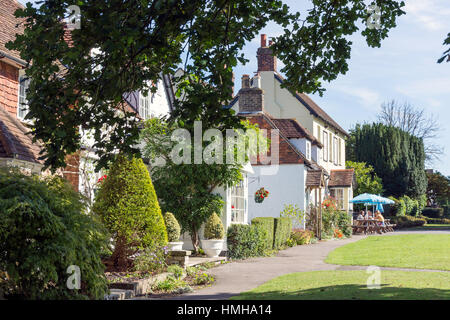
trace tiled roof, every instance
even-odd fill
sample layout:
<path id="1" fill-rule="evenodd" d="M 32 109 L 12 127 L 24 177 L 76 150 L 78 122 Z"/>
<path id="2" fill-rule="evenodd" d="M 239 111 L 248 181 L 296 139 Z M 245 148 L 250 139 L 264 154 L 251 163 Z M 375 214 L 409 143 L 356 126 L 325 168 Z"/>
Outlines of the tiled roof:
<path id="1" fill-rule="evenodd" d="M 14 16 L 14 12 L 19 8 L 23 8 L 23 6 L 15 0 L 1 0 L 0 9 L 0 51 L 9 55 L 16 59 L 20 59 L 19 52 L 10 50 L 5 47 L 5 45 L 7 42 L 15 40 L 15 34 L 22 34 L 24 30 L 23 24 L 18 25 L 19 19 Z"/>
<path id="2" fill-rule="evenodd" d="M 318 145 L 321 147 L 323 147 L 322 145 L 310 132 L 294 119 L 272 119 L 272 120 L 285 137 L 290 138 L 305 138 Z"/>
<path id="3" fill-rule="evenodd" d="M 342 170 L 331 170 L 329 183 L 328 184 L 329 187 L 351 187 L 353 182 L 354 173 L 354 169 L 344 169 Z"/>
<path id="4" fill-rule="evenodd" d="M 307 173 L 306 182 L 306 186 L 309 187 L 318 187 L 323 186 L 322 180 L 323 178 L 323 171 L 321 170 L 308 170 Z"/>
<path id="5" fill-rule="evenodd" d="M 295 92 L 294 94 L 297 99 L 315 116 L 321 119 L 326 123 L 342 133 L 348 137 L 348 133 L 335 121 L 321 108 L 308 96 L 306 94 L 302 93 Z M 285 82 L 284 81 L 283 77 L 275 72 L 274 77 L 281 83 Z"/>
<path id="6" fill-rule="evenodd" d="M 12 158 L 37 163 L 42 163 L 38 160 L 39 156 L 40 148 L 38 144 L 32 142 L 32 138 L 26 134 L 29 130 L 23 124 L 0 106 L 0 158 Z"/>

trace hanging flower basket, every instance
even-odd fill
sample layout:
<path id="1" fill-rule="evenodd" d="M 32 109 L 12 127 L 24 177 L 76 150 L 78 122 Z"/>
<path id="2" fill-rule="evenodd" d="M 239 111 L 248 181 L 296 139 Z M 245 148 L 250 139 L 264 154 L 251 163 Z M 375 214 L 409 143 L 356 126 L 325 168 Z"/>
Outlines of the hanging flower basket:
<path id="1" fill-rule="evenodd" d="M 263 188 L 261 188 L 255 192 L 255 202 L 258 203 L 262 203 L 267 196 L 268 198 L 269 192 Z"/>

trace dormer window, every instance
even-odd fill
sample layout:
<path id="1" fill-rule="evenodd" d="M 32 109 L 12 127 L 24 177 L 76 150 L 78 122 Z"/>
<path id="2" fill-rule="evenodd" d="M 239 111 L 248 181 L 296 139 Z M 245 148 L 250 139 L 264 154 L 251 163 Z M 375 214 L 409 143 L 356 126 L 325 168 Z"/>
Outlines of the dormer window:
<path id="1" fill-rule="evenodd" d="M 26 75 L 23 75 L 19 76 L 19 86 L 18 107 L 18 113 L 17 115 L 19 119 L 24 120 L 29 111 L 29 107 L 27 97 L 26 99 L 26 94 L 29 86 L 30 80 Z"/>

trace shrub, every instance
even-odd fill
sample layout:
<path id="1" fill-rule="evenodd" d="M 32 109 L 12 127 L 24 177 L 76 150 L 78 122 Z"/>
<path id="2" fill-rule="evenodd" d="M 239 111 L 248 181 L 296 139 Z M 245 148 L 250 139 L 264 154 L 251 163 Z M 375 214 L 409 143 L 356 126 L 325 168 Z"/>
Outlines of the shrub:
<path id="1" fill-rule="evenodd" d="M 265 255 L 267 244 L 267 237 L 268 239 L 267 231 L 259 225 L 248 225 L 234 224 L 229 227 L 227 231 L 227 242 L 228 254 L 231 259 L 243 259 Z"/>
<path id="2" fill-rule="evenodd" d="M 405 215 L 406 216 L 400 216 L 392 217 L 390 222 L 396 224 L 396 229 L 398 229 L 416 227 L 422 226 L 426 224 L 426 220 L 422 218 L 418 218 Z"/>
<path id="3" fill-rule="evenodd" d="M 427 223 L 434 224 L 450 224 L 450 219 L 444 218 L 434 218 L 424 217 Z"/>
<path id="4" fill-rule="evenodd" d="M 420 205 L 418 200 L 413 200 L 412 203 L 413 204 L 412 209 L 410 214 L 411 216 L 415 216 L 415 217 L 419 216 L 421 212 L 420 209 Z"/>
<path id="5" fill-rule="evenodd" d="M 395 207 L 396 216 L 402 216 L 406 215 L 407 210 L 406 207 L 405 201 L 403 199 L 399 199 L 396 203 L 394 207 Z"/>
<path id="6" fill-rule="evenodd" d="M 418 197 L 420 198 L 417 199 L 419 204 L 419 215 L 426 206 L 427 204 L 427 195 L 425 194 L 422 195 Z"/>
<path id="7" fill-rule="evenodd" d="M 205 285 L 213 283 L 215 279 L 212 275 L 206 274 L 208 273 L 202 272 L 204 273 L 198 273 L 194 275 L 193 279 L 193 283 L 196 285 Z"/>
<path id="8" fill-rule="evenodd" d="M 106 226 L 113 235 L 115 242 L 115 249 L 112 258 L 115 267 L 121 270 L 128 269 L 129 257 L 140 249 L 155 246 L 164 246 L 167 242 L 167 232 L 152 182 L 148 171 L 142 160 L 134 158 L 130 159 L 119 154 L 109 172 L 108 178 L 102 184 L 97 194 L 93 207 L 93 211 L 101 216 Z"/>
<path id="9" fill-rule="evenodd" d="M 351 216 L 345 212 L 341 211 L 337 211 L 336 213 L 335 211 L 336 219 L 336 227 L 342 232 L 345 237 L 351 237 L 352 233 L 352 227 Z"/>
<path id="10" fill-rule="evenodd" d="M 422 215 L 431 218 L 442 218 L 444 215 L 444 209 L 442 208 L 435 208 L 427 207 L 422 211 Z"/>
<path id="11" fill-rule="evenodd" d="M 312 231 L 300 229 L 294 229 L 291 233 L 290 239 L 288 239 L 294 243 L 294 245 L 300 245 L 309 244 L 311 240 L 311 239 L 314 235 Z"/>
<path id="12" fill-rule="evenodd" d="M 180 279 L 183 275 L 184 274 L 184 270 L 181 266 L 177 265 L 171 265 L 167 268 L 167 272 L 172 273 L 173 275 L 176 279 Z"/>
<path id="13" fill-rule="evenodd" d="M 281 218 L 274 218 L 274 243 L 273 248 L 275 249 L 279 249 L 286 244 L 286 242 L 289 238 L 291 233 L 292 227 L 292 223 L 291 219 L 287 218 L 283 218 L 279 217 Z"/>
<path id="14" fill-rule="evenodd" d="M 252 218 L 251 224 L 253 225 L 257 225 L 261 228 L 265 230 L 266 230 L 267 234 L 266 249 L 268 250 L 272 250 L 273 249 L 274 239 L 274 218 L 272 217 L 257 217 L 253 219 Z"/>
<path id="15" fill-rule="evenodd" d="M 147 247 L 139 252 L 136 257 L 134 261 L 134 267 L 135 271 L 143 272 L 158 273 L 162 272 L 166 266 L 166 262 L 168 251 L 168 247 L 155 244 L 150 245 L 152 246 Z"/>
<path id="16" fill-rule="evenodd" d="M 164 215 L 164 219 L 166 227 L 168 240 L 170 242 L 175 242 L 179 241 L 181 230 L 180 226 L 178 222 L 173 214 L 169 212 L 168 212 Z"/>
<path id="17" fill-rule="evenodd" d="M 216 213 L 213 213 L 208 219 L 205 226 L 204 235 L 205 239 L 209 240 L 212 239 L 223 239 L 225 235 L 225 233 L 223 225 L 221 220 Z"/>
<path id="18" fill-rule="evenodd" d="M 285 205 L 283 211 L 281 211 L 280 216 L 281 217 L 290 218 L 292 222 L 293 227 L 295 228 L 299 228 L 303 227 L 303 223 L 305 216 L 305 212 L 299 209 L 297 205 L 296 205 L 288 204 L 290 205 Z"/>
<path id="19" fill-rule="evenodd" d="M 86 214 L 86 203 L 76 191 L 64 180 L 58 177 L 50 177 L 26 176 L 15 171 L 11 172 L 0 170 L 0 274 L 7 273 L 3 283 L 4 295 L 25 299 L 102 299 L 108 290 L 100 255 L 107 245 L 106 231 L 96 217 Z M 67 283 L 71 274 L 67 274 L 68 266 L 79 266 L 81 274 L 81 290 L 68 290 Z"/>
<path id="20" fill-rule="evenodd" d="M 414 200 L 409 197 L 409 196 L 406 195 L 401 198 L 404 201 L 405 205 L 406 215 L 412 215 L 413 209 L 415 205 Z"/>

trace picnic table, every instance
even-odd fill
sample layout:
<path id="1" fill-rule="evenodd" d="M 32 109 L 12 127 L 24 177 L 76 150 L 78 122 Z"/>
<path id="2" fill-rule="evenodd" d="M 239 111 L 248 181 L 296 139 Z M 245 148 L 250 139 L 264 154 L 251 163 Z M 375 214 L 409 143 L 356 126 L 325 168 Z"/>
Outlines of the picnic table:
<path id="1" fill-rule="evenodd" d="M 376 233 L 380 234 L 388 232 L 393 232 L 394 230 L 393 228 L 395 225 L 390 224 L 390 219 L 385 219 L 384 227 L 378 223 L 381 221 L 374 219 L 366 219 L 364 220 L 354 220 L 353 226 L 353 234 L 357 233 L 372 234 L 376 232 Z"/>

